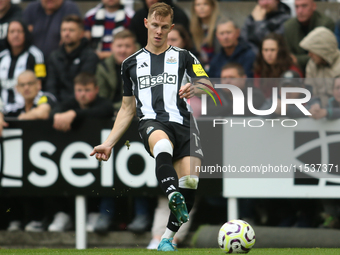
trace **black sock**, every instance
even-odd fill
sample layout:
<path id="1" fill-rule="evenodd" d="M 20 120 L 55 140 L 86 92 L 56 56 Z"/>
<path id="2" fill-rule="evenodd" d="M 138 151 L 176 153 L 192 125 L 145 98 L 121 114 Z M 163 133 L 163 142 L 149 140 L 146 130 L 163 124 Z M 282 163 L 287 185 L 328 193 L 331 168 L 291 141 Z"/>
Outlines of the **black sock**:
<path id="1" fill-rule="evenodd" d="M 193 206 L 195 201 L 196 189 L 193 189 L 179 188 L 179 192 L 184 196 L 188 212 L 189 214 Z"/>
<path id="2" fill-rule="evenodd" d="M 156 159 L 156 176 L 159 184 L 161 188 L 167 197 L 171 193 L 175 191 L 178 191 L 178 177 L 176 172 L 172 164 L 172 157 L 169 153 L 164 152 L 160 153 L 159 153 Z"/>
<path id="3" fill-rule="evenodd" d="M 179 192 L 184 196 L 188 212 L 189 214 L 194 204 L 196 192 L 196 189 L 191 189 L 179 188 Z M 176 217 L 175 216 L 171 211 L 170 213 L 169 219 L 168 221 L 167 228 L 171 230 L 171 231 L 178 232 L 178 231 L 180 227 Z"/>

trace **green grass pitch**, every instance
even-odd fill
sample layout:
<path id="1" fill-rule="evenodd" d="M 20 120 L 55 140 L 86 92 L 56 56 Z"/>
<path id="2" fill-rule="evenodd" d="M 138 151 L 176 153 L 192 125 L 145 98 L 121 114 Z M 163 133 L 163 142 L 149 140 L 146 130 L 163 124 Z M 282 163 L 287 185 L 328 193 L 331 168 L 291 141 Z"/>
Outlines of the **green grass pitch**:
<path id="1" fill-rule="evenodd" d="M 84 250 L 66 249 L 0 249 L 0 255 L 19 255 L 23 254 L 28 255 L 57 255 L 61 254 L 70 255 L 76 254 L 74 255 L 145 255 L 164 254 L 164 252 L 152 251 L 144 249 L 88 249 Z M 309 249 L 305 248 L 283 248 L 285 249 L 276 248 L 258 249 L 254 248 L 247 254 L 252 255 L 318 255 L 336 255 L 340 254 L 340 249 L 326 248 L 313 248 Z M 179 250 L 175 254 L 205 255 L 223 255 L 224 253 L 219 249 L 188 249 L 184 248 Z M 171 252 L 167 252 L 166 254 L 171 254 Z"/>

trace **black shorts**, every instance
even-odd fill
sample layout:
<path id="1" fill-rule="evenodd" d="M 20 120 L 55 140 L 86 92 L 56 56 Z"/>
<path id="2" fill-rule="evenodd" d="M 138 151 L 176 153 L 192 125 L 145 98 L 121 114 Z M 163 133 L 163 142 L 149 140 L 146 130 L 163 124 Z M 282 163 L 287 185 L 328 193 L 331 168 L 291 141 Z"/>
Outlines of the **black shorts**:
<path id="1" fill-rule="evenodd" d="M 144 145 L 149 154 L 153 157 L 150 151 L 148 140 L 151 133 L 157 130 L 161 130 L 165 132 L 168 136 L 174 147 L 173 154 L 173 160 L 177 160 L 186 156 L 193 156 L 198 158 L 203 159 L 203 153 L 199 136 L 199 132 L 195 126 L 187 127 L 182 125 L 175 122 L 161 122 L 151 119 L 146 120 L 139 121 L 139 126 L 138 130 L 141 138 L 142 138 Z"/>

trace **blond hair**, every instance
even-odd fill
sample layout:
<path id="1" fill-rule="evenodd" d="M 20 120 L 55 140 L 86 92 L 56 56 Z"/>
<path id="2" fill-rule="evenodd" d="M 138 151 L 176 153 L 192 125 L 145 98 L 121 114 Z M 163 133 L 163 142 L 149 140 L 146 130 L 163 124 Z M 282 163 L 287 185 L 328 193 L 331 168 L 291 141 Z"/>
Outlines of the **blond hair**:
<path id="1" fill-rule="evenodd" d="M 164 18 L 170 15 L 171 20 L 171 24 L 173 21 L 173 17 L 174 15 L 173 10 L 170 5 L 166 4 L 162 2 L 158 2 L 150 6 L 148 15 L 148 19 L 150 18 L 153 13 L 155 17 L 159 16 Z"/>
<path id="2" fill-rule="evenodd" d="M 197 51 L 201 52 L 201 46 L 205 43 L 207 43 L 210 48 L 211 46 L 212 48 L 214 39 L 215 33 L 216 22 L 218 17 L 219 11 L 219 6 L 217 0 L 206 0 L 212 8 L 212 12 L 210 18 L 208 26 L 208 33 L 205 37 L 204 33 L 202 21 L 200 19 L 197 15 L 195 11 L 195 2 L 194 0 L 191 8 L 191 12 L 190 31 L 193 37 L 193 40 Z"/>

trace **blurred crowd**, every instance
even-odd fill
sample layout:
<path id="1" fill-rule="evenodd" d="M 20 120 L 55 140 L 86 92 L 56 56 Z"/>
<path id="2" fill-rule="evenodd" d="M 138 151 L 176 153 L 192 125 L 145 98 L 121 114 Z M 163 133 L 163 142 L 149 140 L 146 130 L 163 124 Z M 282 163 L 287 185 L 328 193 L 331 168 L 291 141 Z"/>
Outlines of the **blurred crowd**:
<path id="1" fill-rule="evenodd" d="M 335 119 L 340 117 L 340 20 L 335 21 L 318 11 L 315 0 L 294 0 L 294 17 L 290 7 L 279 0 L 258 0 L 254 8 L 241 25 L 220 13 L 219 2 L 215 0 L 191 0 L 190 16 L 171 0 L 143 0 L 143 8 L 135 10 L 121 4 L 119 0 L 102 0 L 82 17 L 76 2 L 65 0 L 43 0 L 30 2 L 24 10 L 7 0 L 0 0 L 0 71 L 1 95 L 0 134 L 7 125 L 6 118 L 16 118 L 20 120 L 52 119 L 55 130 L 67 132 L 80 120 L 87 117 L 114 118 L 121 105 L 122 95 L 121 65 L 125 58 L 147 45 L 147 32 L 144 23 L 149 7 L 156 2 L 165 2 L 173 7 L 175 28 L 169 33 L 168 44 L 189 50 L 199 59 L 209 76 L 239 87 L 246 96 L 248 87 L 253 87 L 253 104 L 255 109 L 270 109 L 273 99 L 273 87 L 296 87 L 309 89 L 313 97 L 305 106 L 312 115 L 305 116 L 291 104 L 287 106 L 287 117 L 292 118 L 302 117 Z M 334 202 L 324 201 L 320 204 L 313 200 L 301 202 L 262 200 L 240 200 L 241 216 L 255 224 L 312 227 L 318 226 L 338 228 L 339 205 Z M 2 227 L 9 230 L 44 231 L 66 231 L 73 228 L 72 206 L 62 201 L 55 201 L 52 207 L 48 201 L 36 198 L 24 201 L 1 198 L 1 204 L 14 209 L 23 207 L 19 214 L 13 213 L 8 219 L 7 225 Z M 160 226 L 166 205 L 165 198 L 159 196 L 154 217 L 150 199 L 142 196 L 133 198 L 134 217 L 126 227 L 129 231 L 142 232 L 152 227 L 153 238 L 150 243 L 149 249 L 156 248 L 165 226 Z M 107 196 L 95 202 L 88 215 L 87 231 L 109 231 L 115 221 L 117 208 L 122 203 Z M 232 116 L 232 97 L 229 90 L 221 90 L 221 97 L 224 106 L 215 115 Z M 188 223 L 178 236 L 176 242 L 182 241 L 190 226 Z M 211 198 L 204 202 L 225 207 L 225 202 Z M 288 93 L 287 98 L 300 98 L 300 93 Z M 200 117 L 200 109 L 193 104 L 195 117 Z M 316 220 L 315 211 L 323 212 L 321 221 Z M 272 116 L 281 116 L 280 103 Z M 246 106 L 246 116 L 253 115 Z M 276 215 L 277 220 L 272 220 L 269 215 Z M 41 207 L 48 208 L 45 215 Z M 46 215 L 52 216 L 50 220 L 46 220 Z M 192 101 L 201 101 L 197 96 Z M 280 101 L 279 94 L 275 100 Z"/>

